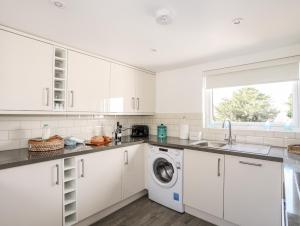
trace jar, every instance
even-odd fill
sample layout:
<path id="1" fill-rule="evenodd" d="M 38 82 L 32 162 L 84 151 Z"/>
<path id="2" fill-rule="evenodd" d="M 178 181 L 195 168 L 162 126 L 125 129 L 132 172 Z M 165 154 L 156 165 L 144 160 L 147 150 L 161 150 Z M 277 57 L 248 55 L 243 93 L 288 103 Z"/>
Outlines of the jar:
<path id="1" fill-rule="evenodd" d="M 167 138 L 167 126 L 166 126 L 162 124 L 158 126 L 157 127 L 157 137 L 161 139 L 166 138 Z"/>

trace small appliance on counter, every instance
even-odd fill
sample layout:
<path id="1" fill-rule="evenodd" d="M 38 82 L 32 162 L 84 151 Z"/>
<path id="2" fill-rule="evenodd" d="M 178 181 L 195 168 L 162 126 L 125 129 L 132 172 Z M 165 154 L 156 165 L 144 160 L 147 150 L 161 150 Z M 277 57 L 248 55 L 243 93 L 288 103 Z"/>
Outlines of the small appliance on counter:
<path id="1" fill-rule="evenodd" d="M 166 126 L 162 124 L 158 126 L 157 127 L 157 137 L 161 139 L 163 139 L 167 138 L 167 126 Z"/>
<path id="2" fill-rule="evenodd" d="M 131 129 L 132 130 L 131 135 L 131 137 L 148 137 L 149 135 L 149 127 L 146 125 L 133 125 Z"/>

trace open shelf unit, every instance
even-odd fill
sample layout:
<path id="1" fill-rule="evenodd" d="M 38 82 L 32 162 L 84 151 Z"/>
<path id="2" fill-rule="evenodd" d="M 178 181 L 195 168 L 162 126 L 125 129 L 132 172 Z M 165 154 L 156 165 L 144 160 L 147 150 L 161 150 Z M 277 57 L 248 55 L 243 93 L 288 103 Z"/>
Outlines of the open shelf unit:
<path id="1" fill-rule="evenodd" d="M 54 47 L 54 51 L 53 70 L 53 109 L 56 111 L 64 111 L 66 107 L 66 88 L 67 68 L 67 50 L 58 47 Z"/>
<path id="2" fill-rule="evenodd" d="M 63 191 L 63 218 L 64 226 L 69 226 L 73 225 L 78 222 L 77 221 L 77 178 L 76 159 L 75 157 L 71 157 L 69 158 L 65 158 L 64 161 L 63 182 L 64 182 Z"/>

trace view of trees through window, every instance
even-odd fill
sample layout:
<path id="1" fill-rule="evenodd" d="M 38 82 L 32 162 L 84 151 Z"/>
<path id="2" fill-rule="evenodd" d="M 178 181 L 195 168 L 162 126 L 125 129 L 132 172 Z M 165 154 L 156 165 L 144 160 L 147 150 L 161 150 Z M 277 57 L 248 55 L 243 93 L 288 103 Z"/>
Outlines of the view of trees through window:
<path id="1" fill-rule="evenodd" d="M 225 119 L 229 119 L 234 122 L 268 122 L 266 121 L 282 124 L 291 121 L 293 116 L 293 102 L 294 82 L 282 82 L 280 83 L 275 83 L 254 85 L 235 87 L 217 88 L 213 89 L 213 117 L 214 121 L 222 121 Z"/>

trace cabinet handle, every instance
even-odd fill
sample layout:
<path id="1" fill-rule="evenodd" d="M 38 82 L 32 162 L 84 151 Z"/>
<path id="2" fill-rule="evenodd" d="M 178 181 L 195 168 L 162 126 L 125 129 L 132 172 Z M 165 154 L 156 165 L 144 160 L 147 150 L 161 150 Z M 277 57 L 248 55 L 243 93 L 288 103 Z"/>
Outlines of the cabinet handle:
<path id="1" fill-rule="evenodd" d="M 74 92 L 72 89 L 70 92 L 70 107 L 74 107 Z"/>
<path id="2" fill-rule="evenodd" d="M 220 171 L 220 166 L 221 160 L 222 159 L 218 158 L 218 170 L 217 175 L 219 178 L 221 174 Z"/>
<path id="3" fill-rule="evenodd" d="M 132 109 L 135 110 L 135 99 L 136 98 L 132 97 Z"/>
<path id="4" fill-rule="evenodd" d="M 124 161 L 125 165 L 128 165 L 129 163 L 128 157 L 128 153 L 127 149 L 124 153 Z"/>
<path id="5" fill-rule="evenodd" d="M 43 97 L 45 98 L 44 101 L 45 106 L 49 106 L 49 88 L 45 88 L 44 91 L 45 96 Z"/>
<path id="6" fill-rule="evenodd" d="M 137 110 L 139 110 L 140 104 L 140 98 L 137 98 Z"/>
<path id="7" fill-rule="evenodd" d="M 60 165 L 56 164 L 56 171 L 57 175 L 55 176 L 57 176 L 56 181 L 56 185 L 59 185 L 59 166 Z"/>
<path id="8" fill-rule="evenodd" d="M 257 163 L 247 162 L 243 161 L 239 161 L 240 164 L 242 164 L 254 166 L 261 167 L 262 165 L 263 164 Z"/>
<path id="9" fill-rule="evenodd" d="M 82 170 L 81 177 L 83 178 L 85 175 L 85 168 L 84 159 L 81 159 Z"/>

